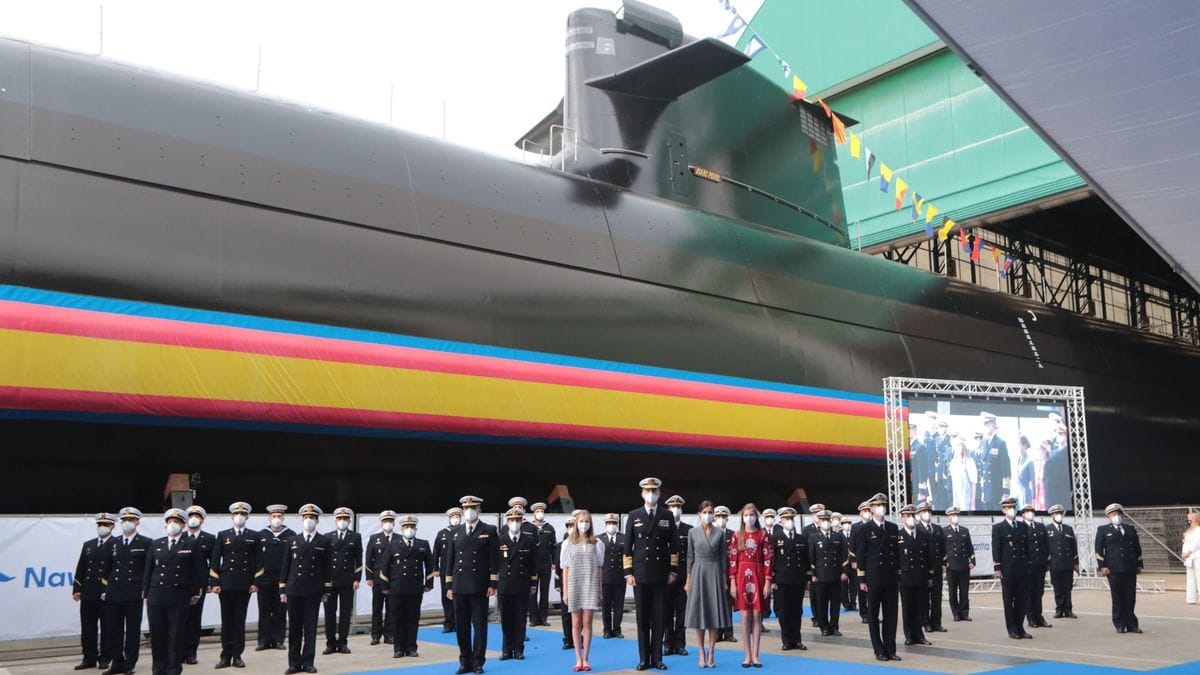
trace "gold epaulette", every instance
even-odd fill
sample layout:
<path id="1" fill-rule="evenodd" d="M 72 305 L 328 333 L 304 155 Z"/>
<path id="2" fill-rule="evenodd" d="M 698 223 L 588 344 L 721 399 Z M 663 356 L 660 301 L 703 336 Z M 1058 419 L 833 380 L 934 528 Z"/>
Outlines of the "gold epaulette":
<path id="1" fill-rule="evenodd" d="M 262 576 L 265 572 L 265 568 L 261 568 L 256 571 L 256 572 L 254 576 L 257 580 L 257 578 Z"/>
<path id="2" fill-rule="evenodd" d="M 1102 561 L 1104 561 L 1104 556 L 1097 554 L 1096 556 L 1097 560 Z"/>
<path id="3" fill-rule="evenodd" d="M 498 574 L 494 573 L 489 576 L 490 581 L 498 581 Z"/>
<path id="4" fill-rule="evenodd" d="M 332 582 L 330 581 L 328 581 L 324 583 L 324 587 L 329 588 L 333 587 L 332 586 Z"/>
<path id="5" fill-rule="evenodd" d="M 538 576 L 535 574 L 531 576 L 531 581 L 536 581 L 538 580 Z"/>
<path id="6" fill-rule="evenodd" d="M 435 574 L 431 572 L 432 573 L 427 574 L 426 577 L 425 577 L 427 581 L 431 580 L 434 578 Z"/>
<path id="7" fill-rule="evenodd" d="M 101 578 L 100 581 L 102 585 L 108 585 L 108 580 L 105 578 Z"/>

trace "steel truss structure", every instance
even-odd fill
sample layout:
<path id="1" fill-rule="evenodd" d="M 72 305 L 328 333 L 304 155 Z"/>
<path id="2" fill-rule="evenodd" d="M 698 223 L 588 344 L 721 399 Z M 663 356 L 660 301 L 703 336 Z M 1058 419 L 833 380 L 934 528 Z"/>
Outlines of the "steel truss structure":
<path id="1" fill-rule="evenodd" d="M 891 514 L 898 514 L 907 497 L 907 465 L 908 457 L 906 396 L 919 395 L 1000 400 L 1051 401 L 1063 403 L 1066 411 L 1064 422 L 1068 429 L 1072 493 L 1073 523 L 1080 552 L 1081 577 L 1094 577 L 1096 573 L 1093 545 L 1092 498 L 1086 424 L 1084 391 L 1082 387 L 1067 386 L 889 377 L 883 380 L 889 510 Z"/>

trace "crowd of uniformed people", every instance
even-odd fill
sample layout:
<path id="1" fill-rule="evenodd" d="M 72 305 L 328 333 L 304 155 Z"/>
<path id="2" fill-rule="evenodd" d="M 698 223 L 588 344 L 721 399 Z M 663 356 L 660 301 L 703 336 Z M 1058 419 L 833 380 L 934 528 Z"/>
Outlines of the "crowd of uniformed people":
<path id="1" fill-rule="evenodd" d="M 465 495 L 430 541 L 417 536 L 418 518 L 388 510 L 380 514 L 381 531 L 365 542 L 352 528 L 353 510 L 336 508 L 332 532 L 316 531 L 324 511 L 310 503 L 297 510 L 303 525 L 298 533 L 284 526 L 285 505 L 268 506 L 269 526 L 259 531 L 245 527 L 252 507 L 243 501 L 230 505 L 231 526 L 214 534 L 203 529 L 208 514 L 199 505 L 165 512 L 166 536 L 153 540 L 137 532 L 142 513 L 133 507 L 96 515 L 97 536 L 83 543 L 72 591 L 80 606 L 83 660 L 75 669 L 101 668 L 106 675 L 136 671 L 143 611 L 148 615 L 153 673 L 180 674 L 184 664 L 196 664 L 205 595 L 216 595 L 221 607 L 219 668 L 245 668 L 245 625 L 251 595 L 256 595 L 259 617 L 256 650 L 288 650 L 288 673 L 315 672 L 319 607 L 325 606 L 325 655 L 347 652 L 353 596 L 363 579 L 372 589 L 371 645 L 392 644 L 393 658 L 418 657 L 417 630 L 423 595 L 439 583 L 445 633 L 457 633 L 459 674 L 484 672 L 489 598 L 496 595 L 502 632 L 501 659 L 525 659 L 526 625 L 549 626 L 549 587 L 552 582 L 562 595 L 563 648 L 576 651 L 575 671 L 590 671 L 592 612 L 601 611 L 604 639 L 620 638 L 627 587 L 633 589 L 637 620 L 638 670 L 666 669 L 665 656 L 686 655 L 686 629 L 694 629 L 701 667 L 715 667 L 713 643 L 734 641 L 732 613 L 740 612 L 745 667 L 758 667 L 763 616 L 776 613 L 782 650 L 804 650 L 801 627 L 806 590 L 812 607 L 812 624 L 823 636 L 838 637 L 840 612 L 857 610 L 868 629 L 877 660 L 897 660 L 896 633 L 901 623 L 906 645 L 930 645 L 927 633 L 942 632 L 942 590 L 946 586 L 952 621 L 971 621 L 967 583 L 976 564 L 974 546 L 956 508 L 947 509 L 948 525 L 934 524 L 929 503 L 904 506 L 899 524 L 887 520 L 887 499 L 880 493 L 859 504 L 857 521 L 813 504 L 810 523 L 800 529 L 794 508 L 759 510 L 749 503 L 736 513 L 705 500 L 698 505 L 696 526 L 682 522 L 684 499 L 676 494 L 659 507 L 660 479 L 641 480 L 642 505 L 624 518 L 609 512 L 598 535 L 587 510 L 572 512 L 561 539 L 546 518 L 546 504 L 531 505 L 522 497 L 509 499 L 503 531 L 480 520 L 481 498 Z M 1001 579 L 1007 634 L 1014 639 L 1031 638 L 1024 626 L 1050 628 L 1041 608 L 1046 575 L 1054 588 L 1055 618 L 1075 618 L 1070 595 L 1080 559 L 1072 527 L 1063 523 L 1063 506 L 1051 506 L 1049 524 L 1036 521 L 1034 508 L 1005 497 L 1001 504 L 1004 518 L 992 526 L 993 572 Z M 1134 610 L 1136 579 L 1143 565 L 1137 531 L 1121 522 L 1122 506 L 1113 503 L 1105 510 L 1111 521 L 1097 531 L 1094 555 L 1111 588 L 1113 624 L 1119 633 L 1141 633 Z"/>

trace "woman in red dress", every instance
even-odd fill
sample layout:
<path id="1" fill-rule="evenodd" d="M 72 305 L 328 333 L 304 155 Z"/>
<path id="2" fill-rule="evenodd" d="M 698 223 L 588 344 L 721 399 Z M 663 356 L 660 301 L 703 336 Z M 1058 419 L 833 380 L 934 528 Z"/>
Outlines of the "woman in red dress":
<path id="1" fill-rule="evenodd" d="M 729 566 L 730 592 L 733 597 L 733 610 L 743 612 L 741 622 L 746 656 L 742 667 L 762 667 L 759 657 L 759 647 L 761 636 L 761 612 L 770 593 L 773 568 L 773 547 L 770 541 L 770 534 L 758 527 L 759 511 L 753 503 L 744 506 L 741 511 L 741 525 L 730 541 L 728 550 Z"/>

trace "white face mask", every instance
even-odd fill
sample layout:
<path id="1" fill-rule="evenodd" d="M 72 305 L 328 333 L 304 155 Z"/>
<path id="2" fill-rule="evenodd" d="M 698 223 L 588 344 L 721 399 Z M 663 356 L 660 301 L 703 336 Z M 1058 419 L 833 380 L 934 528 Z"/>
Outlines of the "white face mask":
<path id="1" fill-rule="evenodd" d="M 507 524 L 508 530 L 514 534 L 520 531 L 520 521 L 510 520 Z"/>
<path id="2" fill-rule="evenodd" d="M 544 521 L 545 515 L 543 511 L 539 510 L 534 513 L 534 519 L 539 522 Z"/>
<path id="3" fill-rule="evenodd" d="M 121 528 L 124 533 L 130 534 L 136 531 L 137 527 L 137 522 L 126 520 L 121 522 Z"/>
<path id="4" fill-rule="evenodd" d="M 713 520 L 713 514 L 708 512 L 699 515 L 699 518 L 702 523 L 706 525 L 711 524 Z"/>
<path id="5" fill-rule="evenodd" d="M 881 517 L 885 516 L 887 511 L 886 506 L 881 505 L 874 507 L 874 515 Z"/>
<path id="6" fill-rule="evenodd" d="M 931 519 L 931 514 L 928 512 L 923 512 L 920 514 L 920 518 L 923 523 L 929 523 Z"/>
<path id="7" fill-rule="evenodd" d="M 1003 509 L 1003 513 L 1006 518 L 1013 518 L 1015 513 L 1014 509 L 1010 508 Z"/>
<path id="8" fill-rule="evenodd" d="M 748 527 L 755 525 L 757 521 L 757 517 L 754 515 L 747 515 L 743 516 L 743 520 L 744 524 Z"/>
<path id="9" fill-rule="evenodd" d="M 582 521 L 576 525 L 580 532 L 585 534 L 589 532 L 590 530 L 591 523 L 587 521 Z"/>
<path id="10" fill-rule="evenodd" d="M 469 508 L 464 510 L 464 517 L 468 523 L 472 523 L 477 520 L 478 515 L 478 511 L 473 508 Z"/>
<path id="11" fill-rule="evenodd" d="M 951 523 L 952 524 L 957 525 L 959 521 L 959 517 L 957 516 L 950 516 L 949 519 Z"/>
<path id="12" fill-rule="evenodd" d="M 166 525 L 166 531 L 170 536 L 174 537 L 179 535 L 182 530 L 182 526 L 176 522 L 171 522 Z"/>
<path id="13" fill-rule="evenodd" d="M 387 533 L 393 532 L 395 526 L 392 521 L 386 521 L 382 523 L 382 530 Z"/>
<path id="14" fill-rule="evenodd" d="M 1119 526 L 1122 521 L 1121 515 L 1113 515 L 1110 519 L 1113 525 Z"/>
<path id="15" fill-rule="evenodd" d="M 1032 523 L 1034 520 L 1035 513 L 1026 511 L 1022 515 L 1025 521 Z"/>
<path id="16" fill-rule="evenodd" d="M 606 532 L 610 535 L 616 535 L 618 527 L 614 524 L 606 524 Z"/>
<path id="17" fill-rule="evenodd" d="M 348 529 L 350 524 L 349 519 L 337 519 L 335 522 L 336 528 L 340 531 L 344 531 Z"/>
<path id="18" fill-rule="evenodd" d="M 764 526 L 768 527 L 772 527 L 775 522 L 775 517 L 765 517 L 763 520 Z"/>
<path id="19" fill-rule="evenodd" d="M 647 491 L 642 493 L 644 503 L 652 505 L 656 504 L 659 499 L 659 495 L 657 492 Z"/>
<path id="20" fill-rule="evenodd" d="M 303 529 L 307 532 L 311 532 L 315 531 L 317 524 L 316 519 L 310 518 L 305 518 L 303 521 Z"/>
<path id="21" fill-rule="evenodd" d="M 283 527 L 284 523 L 284 519 L 281 517 L 275 517 L 270 519 L 270 524 L 272 528 L 279 529 Z"/>
<path id="22" fill-rule="evenodd" d="M 869 521 L 870 517 L 870 512 L 868 511 L 864 511 L 860 513 L 860 517 L 863 522 Z"/>
<path id="23" fill-rule="evenodd" d="M 403 527 L 402 530 L 402 536 L 407 539 L 412 539 L 415 535 L 415 528 L 409 527 Z"/>
<path id="24" fill-rule="evenodd" d="M 97 527 L 97 532 L 100 537 L 107 537 L 111 532 L 111 527 L 102 525 Z"/>
<path id="25" fill-rule="evenodd" d="M 237 527 L 241 527 L 245 525 L 247 519 L 245 515 L 241 514 L 237 514 L 232 517 L 233 522 Z"/>
<path id="26" fill-rule="evenodd" d="M 831 526 L 829 521 L 825 520 L 819 520 L 819 527 L 821 530 L 828 531 Z"/>
<path id="27" fill-rule="evenodd" d="M 454 516 L 449 519 L 450 526 L 458 526 L 461 522 L 461 518 L 458 516 Z"/>
<path id="28" fill-rule="evenodd" d="M 1060 523 L 1064 520 L 1062 514 L 1056 514 L 1052 517 L 1055 523 Z"/>
<path id="29" fill-rule="evenodd" d="M 915 520 L 914 518 L 910 516 L 905 519 L 905 525 L 909 528 L 911 528 L 915 526 Z"/>
<path id="30" fill-rule="evenodd" d="M 201 527 L 202 521 L 199 517 L 193 516 L 188 519 L 187 524 L 189 528 L 195 529 Z"/>
<path id="31" fill-rule="evenodd" d="M 680 507 L 671 507 L 670 510 L 676 520 L 681 518 L 682 511 Z"/>
<path id="32" fill-rule="evenodd" d="M 727 524 L 727 519 L 724 517 L 714 518 L 714 524 L 718 527 L 725 528 Z"/>
<path id="33" fill-rule="evenodd" d="M 786 518 L 781 520 L 781 525 L 784 530 L 789 530 L 789 531 L 794 529 L 794 522 L 792 518 Z"/>
<path id="34" fill-rule="evenodd" d="M 842 523 L 841 519 L 836 519 L 832 521 L 832 525 L 834 529 L 841 529 Z"/>

